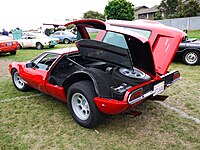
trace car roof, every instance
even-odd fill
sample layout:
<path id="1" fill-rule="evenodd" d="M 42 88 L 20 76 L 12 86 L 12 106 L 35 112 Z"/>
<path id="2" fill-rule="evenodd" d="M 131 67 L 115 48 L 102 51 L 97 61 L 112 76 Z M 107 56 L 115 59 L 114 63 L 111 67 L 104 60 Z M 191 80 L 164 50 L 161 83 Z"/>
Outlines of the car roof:
<path id="1" fill-rule="evenodd" d="M 163 24 L 156 21 L 149 20 L 143 19 L 140 19 L 132 21 L 122 20 L 106 20 L 106 23 L 113 25 L 119 26 L 123 26 L 136 28 L 150 30 L 161 32 L 163 34 L 168 33 L 168 30 L 172 30 L 176 32 L 176 31 L 179 32 L 182 30 L 169 26 L 167 26 Z"/>
<path id="2" fill-rule="evenodd" d="M 157 27 L 161 27 L 165 28 L 166 27 L 165 25 L 155 21 L 142 19 L 138 19 L 138 20 L 131 21 L 123 20 L 106 20 L 106 23 L 111 24 L 118 24 L 123 25 L 123 24 L 127 26 L 132 26 L 142 28 L 140 27 L 146 28 L 150 26 L 152 30 L 153 29 L 156 29 Z"/>
<path id="3" fill-rule="evenodd" d="M 0 41 L 9 40 L 13 40 L 11 37 L 3 35 L 0 35 Z"/>

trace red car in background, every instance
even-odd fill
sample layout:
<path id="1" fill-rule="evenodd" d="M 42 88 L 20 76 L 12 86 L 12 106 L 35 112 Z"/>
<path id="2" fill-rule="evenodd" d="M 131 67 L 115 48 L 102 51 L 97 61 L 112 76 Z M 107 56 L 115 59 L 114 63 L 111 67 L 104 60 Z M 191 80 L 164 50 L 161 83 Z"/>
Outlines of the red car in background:
<path id="1" fill-rule="evenodd" d="M 113 26 L 99 20 L 88 20 L 77 20 L 64 25 L 67 26 L 73 24 L 77 26 L 78 35 L 81 39 L 76 42 L 76 47 L 72 48 L 59 49 L 46 52 L 28 62 L 14 62 L 9 65 L 9 70 L 12 76 L 12 80 L 15 87 L 21 91 L 26 91 L 31 87 L 50 95 L 64 102 L 67 102 L 68 108 L 74 120 L 82 126 L 89 128 L 95 127 L 101 123 L 105 114 L 117 114 L 129 111 L 132 108 L 143 102 L 147 98 L 157 96 L 181 77 L 179 71 L 167 71 L 178 46 L 182 39 L 186 34 L 182 31 L 167 27 L 154 30 L 151 30 L 151 34 L 157 34 L 152 51 L 152 46 L 147 38 L 135 32 L 125 29 Z M 99 31 L 96 40 L 92 40 L 88 31 L 94 32 Z"/>
<path id="2" fill-rule="evenodd" d="M 0 54 L 3 53 L 11 53 L 9 54 L 14 55 L 16 54 L 16 49 L 17 51 L 20 47 L 19 48 L 19 43 L 11 38 L 12 37 L 1 35 L 0 36 Z"/>

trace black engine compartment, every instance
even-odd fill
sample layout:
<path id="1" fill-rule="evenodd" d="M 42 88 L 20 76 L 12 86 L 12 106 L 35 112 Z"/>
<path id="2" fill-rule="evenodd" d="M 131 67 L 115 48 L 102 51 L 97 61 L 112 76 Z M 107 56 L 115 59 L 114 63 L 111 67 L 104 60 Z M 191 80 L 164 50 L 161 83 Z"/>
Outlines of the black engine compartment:
<path id="1" fill-rule="evenodd" d="M 124 95 L 128 88 L 132 87 L 149 80 L 152 79 L 147 75 L 144 76 L 146 77 L 141 79 L 139 78 L 133 78 L 129 77 L 119 72 L 119 69 L 124 67 L 117 66 L 108 62 L 103 61 L 99 61 L 91 59 L 86 59 L 82 57 L 80 53 L 75 54 L 63 56 L 59 62 L 55 65 L 50 74 L 48 81 L 52 84 L 62 86 L 66 80 L 75 74 L 84 73 L 89 75 L 92 79 L 95 84 L 95 85 L 98 90 L 98 96 L 101 97 L 105 97 L 112 98 L 120 100 L 122 100 Z M 125 68 L 126 70 L 124 71 L 130 70 L 129 68 Z M 77 78 L 81 78 L 81 74 L 80 76 L 76 77 Z"/>

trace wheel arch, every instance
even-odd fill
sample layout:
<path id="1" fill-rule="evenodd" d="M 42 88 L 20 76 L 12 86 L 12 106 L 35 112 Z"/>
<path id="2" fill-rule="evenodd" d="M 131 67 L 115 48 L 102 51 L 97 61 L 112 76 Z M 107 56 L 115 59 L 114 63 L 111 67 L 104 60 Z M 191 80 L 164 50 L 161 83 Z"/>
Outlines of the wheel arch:
<path id="1" fill-rule="evenodd" d="M 18 68 L 17 70 L 14 66 L 13 69 L 12 67 L 10 72 L 12 76 L 13 72 L 14 71 L 16 71 L 14 70 L 18 71 Z"/>
<path id="2" fill-rule="evenodd" d="M 66 79 L 65 80 L 62 85 L 64 87 L 66 94 L 68 90 L 71 85 L 75 83 L 80 81 L 87 80 L 91 81 L 94 87 L 96 94 L 98 95 L 100 94 L 99 91 L 95 78 L 90 74 L 86 72 L 79 72 L 75 73 L 71 75 Z"/>
<path id="3" fill-rule="evenodd" d="M 23 66 L 18 63 L 13 62 L 13 64 L 12 62 L 9 66 L 9 71 L 12 76 L 12 74 L 15 69 L 18 73 L 19 72 L 20 75 L 20 71 L 21 72 L 23 67 L 21 67 Z"/>
<path id="4" fill-rule="evenodd" d="M 200 53 L 200 49 L 196 48 L 186 48 L 181 51 L 183 55 L 186 51 L 198 51 L 196 52 Z"/>
<path id="5" fill-rule="evenodd" d="M 69 40 L 70 43 L 71 41 L 68 37 L 64 37 L 63 40 L 64 43 L 65 39 Z"/>
<path id="6" fill-rule="evenodd" d="M 35 45 L 39 44 L 44 45 L 40 42 L 38 40 L 35 44 Z"/>

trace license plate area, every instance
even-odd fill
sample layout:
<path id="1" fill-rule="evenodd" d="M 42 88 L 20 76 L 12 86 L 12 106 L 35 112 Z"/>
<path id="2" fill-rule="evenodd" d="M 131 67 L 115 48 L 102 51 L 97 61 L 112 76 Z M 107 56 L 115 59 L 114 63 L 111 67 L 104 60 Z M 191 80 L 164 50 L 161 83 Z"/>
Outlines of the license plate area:
<path id="1" fill-rule="evenodd" d="M 13 44 L 10 42 L 5 45 L 10 46 Z"/>
<path id="2" fill-rule="evenodd" d="M 155 85 L 154 84 L 153 92 L 154 90 L 153 95 L 153 96 L 157 95 L 162 92 L 164 91 L 164 81 L 159 83 Z"/>

